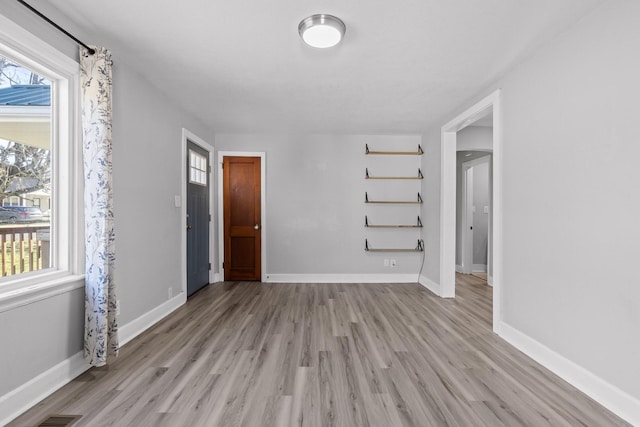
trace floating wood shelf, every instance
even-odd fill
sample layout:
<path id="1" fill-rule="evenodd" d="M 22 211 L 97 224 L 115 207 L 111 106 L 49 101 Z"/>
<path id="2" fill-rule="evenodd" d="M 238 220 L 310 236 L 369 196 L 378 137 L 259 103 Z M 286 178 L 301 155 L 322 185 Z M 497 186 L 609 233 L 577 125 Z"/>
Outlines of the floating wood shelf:
<path id="1" fill-rule="evenodd" d="M 368 222 L 368 218 L 369 217 L 365 216 L 365 227 L 372 228 L 420 228 L 424 227 L 419 216 L 417 218 L 417 223 L 415 224 L 389 224 L 385 225 L 377 224 L 369 224 Z"/>
<path id="2" fill-rule="evenodd" d="M 367 167 L 365 177 L 367 179 L 380 179 L 401 180 L 416 180 L 423 179 L 424 177 L 420 169 L 418 169 L 418 173 L 417 176 L 373 176 L 369 175 L 369 172 Z"/>
<path id="3" fill-rule="evenodd" d="M 422 155 L 424 152 L 421 147 L 422 146 L 418 145 L 418 150 L 414 152 L 415 151 L 370 151 L 368 145 L 369 144 L 365 144 L 366 150 L 365 154 L 368 155 Z"/>
<path id="4" fill-rule="evenodd" d="M 417 200 L 412 201 L 402 200 L 369 200 L 367 191 L 366 193 L 365 191 L 365 203 L 386 204 L 421 204 L 423 203 L 423 199 L 421 197 L 420 193 L 418 193 Z"/>
<path id="5" fill-rule="evenodd" d="M 416 247 L 411 249 L 399 248 L 370 248 L 368 244 L 368 240 L 365 238 L 365 251 L 370 252 L 423 252 L 424 250 L 422 239 L 418 239 Z"/>

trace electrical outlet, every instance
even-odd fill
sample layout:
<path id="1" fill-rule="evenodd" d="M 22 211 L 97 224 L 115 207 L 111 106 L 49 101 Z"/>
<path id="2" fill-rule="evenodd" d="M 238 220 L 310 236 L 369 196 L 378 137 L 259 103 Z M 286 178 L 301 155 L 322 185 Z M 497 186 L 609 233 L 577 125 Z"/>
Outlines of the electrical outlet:
<path id="1" fill-rule="evenodd" d="M 116 315 L 120 315 L 121 307 L 120 300 L 117 300 L 116 303 Z"/>
<path id="2" fill-rule="evenodd" d="M 390 264 L 391 268 L 395 268 L 397 267 L 397 263 L 395 259 L 391 259 L 390 262 Z"/>
<path id="3" fill-rule="evenodd" d="M 383 263 L 384 267 L 389 267 L 389 259 L 384 259 Z"/>
<path id="4" fill-rule="evenodd" d="M 168 299 L 174 298 L 173 297 L 173 289 L 174 288 L 170 287 L 168 289 Z"/>

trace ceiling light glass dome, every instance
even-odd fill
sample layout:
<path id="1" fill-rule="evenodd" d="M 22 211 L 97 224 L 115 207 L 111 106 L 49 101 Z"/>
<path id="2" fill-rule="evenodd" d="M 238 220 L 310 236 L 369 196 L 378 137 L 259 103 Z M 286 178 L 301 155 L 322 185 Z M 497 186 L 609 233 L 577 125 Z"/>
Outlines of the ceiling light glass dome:
<path id="1" fill-rule="evenodd" d="M 346 29 L 345 24 L 338 18 L 334 16 L 326 14 L 316 14 L 302 20 L 299 25 L 299 33 L 305 43 L 313 47 L 320 48 L 325 48 L 332 47 L 338 44 L 344 36 Z"/>

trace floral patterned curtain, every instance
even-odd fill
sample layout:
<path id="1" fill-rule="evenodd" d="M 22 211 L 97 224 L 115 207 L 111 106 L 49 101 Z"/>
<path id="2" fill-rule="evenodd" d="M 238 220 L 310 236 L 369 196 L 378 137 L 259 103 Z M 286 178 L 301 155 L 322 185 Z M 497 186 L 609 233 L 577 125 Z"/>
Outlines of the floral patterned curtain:
<path id="1" fill-rule="evenodd" d="M 112 64 L 110 52 L 104 48 L 94 46 L 95 52 L 92 56 L 86 49 L 80 47 L 82 125 L 83 130 L 84 189 L 85 245 L 85 324 L 84 357 L 93 367 L 106 365 L 108 357 L 117 356 L 119 345 L 118 340 L 116 312 L 117 306 L 114 281 L 115 242 L 112 187 L 112 126 L 111 122 L 112 106 Z"/>

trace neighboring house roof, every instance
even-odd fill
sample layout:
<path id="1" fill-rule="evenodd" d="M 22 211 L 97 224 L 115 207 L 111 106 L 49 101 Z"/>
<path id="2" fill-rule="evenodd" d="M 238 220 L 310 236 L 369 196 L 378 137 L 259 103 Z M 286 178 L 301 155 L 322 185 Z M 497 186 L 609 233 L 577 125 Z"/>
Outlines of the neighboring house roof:
<path id="1" fill-rule="evenodd" d="M 11 106 L 50 106 L 51 100 L 51 87 L 48 85 L 15 85 L 0 89 L 0 105 Z"/>

